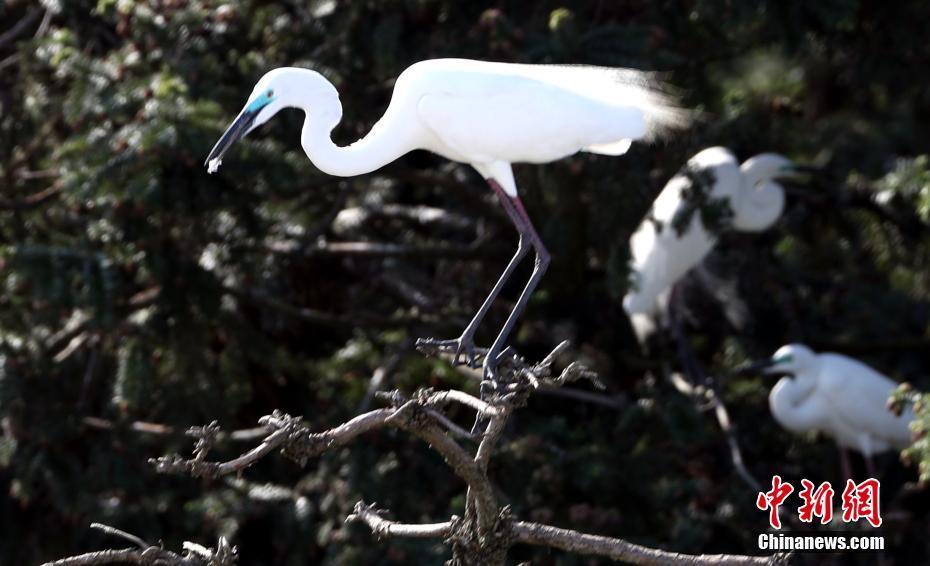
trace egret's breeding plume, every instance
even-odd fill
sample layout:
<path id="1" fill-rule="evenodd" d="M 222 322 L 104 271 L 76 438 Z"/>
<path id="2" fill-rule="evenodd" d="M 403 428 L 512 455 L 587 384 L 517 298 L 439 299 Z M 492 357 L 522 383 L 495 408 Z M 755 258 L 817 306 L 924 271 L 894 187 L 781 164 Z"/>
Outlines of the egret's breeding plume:
<path id="1" fill-rule="evenodd" d="M 301 68 L 277 68 L 260 79 L 240 114 L 216 144 L 206 161 L 210 172 L 217 170 L 228 147 L 286 107 L 299 108 L 306 114 L 300 141 L 308 157 L 322 172 L 339 176 L 353 176 L 373 171 L 414 149 L 425 149 L 455 161 L 470 164 L 488 181 L 520 235 L 516 252 L 482 306 L 458 339 L 429 342 L 455 351 L 455 364 L 463 354 L 471 365 L 476 365 L 473 338 L 477 326 L 521 259 L 532 247 L 536 257 L 535 267 L 512 312 L 485 357 L 485 376 L 493 381 L 498 360 L 506 340 L 551 259 L 536 231 L 518 195 L 511 164 L 517 162 L 541 163 L 559 159 L 581 151 L 610 155 L 624 154 L 633 140 L 652 139 L 685 124 L 687 114 L 674 106 L 648 74 L 632 70 L 579 66 L 524 65 L 449 59 L 423 61 L 411 66 L 398 77 L 388 109 L 366 137 L 347 147 L 336 147 L 330 135 L 343 117 L 337 89 L 319 73 Z"/>
<path id="2" fill-rule="evenodd" d="M 725 204 L 733 215 L 722 223 L 739 231 L 762 231 L 773 225 L 782 213 L 785 202 L 784 191 L 776 180 L 793 172 L 793 164 L 783 156 L 770 153 L 759 154 L 740 164 L 731 152 L 721 146 L 703 150 L 690 159 L 683 170 L 669 181 L 653 204 L 651 211 L 630 239 L 632 258 L 632 288 L 624 298 L 623 305 L 641 339 L 653 329 L 653 315 L 665 310 L 671 290 L 677 281 L 702 261 L 716 243 L 716 235 L 703 221 L 700 207 Z"/>
<path id="3" fill-rule="evenodd" d="M 760 370 L 769 374 L 788 375 L 778 381 L 770 393 L 769 404 L 775 419 L 785 428 L 794 433 L 818 431 L 830 436 L 843 448 L 853 449 L 863 454 L 873 476 L 871 459 L 873 455 L 893 449 L 900 450 L 912 443 L 909 425 L 914 416 L 909 407 L 898 417 L 887 406 L 888 399 L 898 384 L 870 367 L 854 359 L 835 353 L 816 353 L 799 343 L 780 347 L 772 357 L 749 366 L 746 370 Z M 848 464 L 844 458 L 844 467 L 848 477 Z"/>

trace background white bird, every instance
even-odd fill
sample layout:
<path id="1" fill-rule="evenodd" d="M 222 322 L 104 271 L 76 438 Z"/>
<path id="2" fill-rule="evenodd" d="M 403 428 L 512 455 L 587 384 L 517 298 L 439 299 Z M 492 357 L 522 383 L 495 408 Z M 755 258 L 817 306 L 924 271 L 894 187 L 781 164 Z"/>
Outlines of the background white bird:
<path id="1" fill-rule="evenodd" d="M 773 225 L 784 209 L 785 199 L 784 191 L 777 179 L 791 174 L 794 166 L 787 158 L 777 154 L 765 153 L 754 156 L 741 165 L 730 151 L 721 147 L 711 147 L 700 152 L 690 159 L 683 170 L 669 181 L 655 201 L 650 212 L 630 239 L 632 258 L 632 287 L 623 300 L 623 305 L 641 341 L 655 330 L 655 316 L 665 311 L 674 284 L 702 260 L 713 248 L 718 237 L 704 225 L 696 199 L 721 200 L 728 204 L 733 214 L 731 221 L 732 228 L 741 231 L 762 231 Z M 676 228 L 675 221 L 687 207 L 695 208 L 685 224 Z M 694 190 L 695 176 L 704 176 L 710 185 L 705 191 Z"/>
<path id="2" fill-rule="evenodd" d="M 299 108 L 306 114 L 300 141 L 308 157 L 321 171 L 341 177 L 368 173 L 413 150 L 422 148 L 459 162 L 470 164 L 488 181 L 520 234 L 518 249 L 481 308 L 458 339 L 428 342 L 455 351 L 454 364 L 463 353 L 472 367 L 476 362 L 473 333 L 502 287 L 531 246 L 537 255 L 534 270 L 511 314 L 484 358 L 485 377 L 493 381 L 499 355 L 508 336 L 551 259 L 519 199 L 511 165 L 516 162 L 543 163 L 583 151 L 611 155 L 623 154 L 635 139 L 650 139 L 687 123 L 687 114 L 674 106 L 648 74 L 632 70 L 581 66 L 524 65 L 453 59 L 421 61 L 406 69 L 397 79 L 388 109 L 367 136 L 348 147 L 336 147 L 330 134 L 343 117 L 337 89 L 319 73 L 307 69 L 283 68 L 272 70 L 259 80 L 243 110 L 213 148 L 207 160 L 209 172 L 217 171 L 225 151 L 236 141 L 286 107 Z"/>
<path id="3" fill-rule="evenodd" d="M 777 382 L 769 395 L 769 405 L 775 419 L 786 429 L 795 433 L 819 431 L 833 438 L 842 449 L 856 450 L 864 456 L 869 474 L 876 477 L 871 456 L 893 449 L 900 450 L 911 444 L 909 424 L 914 417 L 912 410 L 908 408 L 898 417 L 886 406 L 889 396 L 898 384 L 865 364 L 844 355 L 833 353 L 817 354 L 804 345 L 792 344 L 779 348 L 772 357 L 750 366 L 771 374 L 789 374 Z M 843 451 L 844 474 L 851 478 L 849 464 Z"/>

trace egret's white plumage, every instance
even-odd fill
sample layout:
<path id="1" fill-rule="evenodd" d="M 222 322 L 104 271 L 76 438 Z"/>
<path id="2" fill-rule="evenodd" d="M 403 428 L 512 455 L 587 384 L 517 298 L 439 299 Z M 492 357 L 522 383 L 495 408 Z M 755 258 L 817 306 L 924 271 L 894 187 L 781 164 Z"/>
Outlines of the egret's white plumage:
<path id="1" fill-rule="evenodd" d="M 850 357 L 833 353 L 817 354 L 799 343 L 781 347 L 771 359 L 767 372 L 791 374 L 780 379 L 770 393 L 769 404 L 774 417 L 784 428 L 796 433 L 819 431 L 831 437 L 842 447 L 858 451 L 867 457 L 893 449 L 901 450 L 911 443 L 909 424 L 914 415 L 909 408 L 898 417 L 885 405 L 897 383 L 868 366 Z"/>
<path id="2" fill-rule="evenodd" d="M 691 187 L 692 180 L 683 172 L 672 178 L 654 202 L 650 213 L 631 237 L 633 286 L 623 300 L 623 307 L 631 317 L 639 335 L 647 334 L 652 326 L 652 315 L 666 306 L 669 293 L 674 284 L 711 251 L 716 242 L 716 236 L 705 227 L 699 213 L 693 214 L 679 235 L 672 223 L 682 207 L 688 204 L 685 191 Z M 709 172 L 713 180 L 707 196 L 711 199 L 726 199 L 733 213 L 732 228 L 743 231 L 761 231 L 772 225 L 782 213 L 785 201 L 784 191 L 775 180 L 776 176 L 786 174 L 792 163 L 780 155 L 768 153 L 757 155 L 740 165 L 731 152 L 721 146 L 702 150 L 688 161 L 686 170 L 694 172 Z"/>
<path id="3" fill-rule="evenodd" d="M 635 139 L 649 139 L 684 123 L 686 114 L 672 105 L 666 96 L 653 86 L 648 74 L 631 70 L 584 66 L 528 65 L 451 59 L 421 61 L 409 67 L 397 78 L 390 105 L 366 137 L 347 147 L 336 147 L 329 135 L 343 117 L 337 89 L 321 74 L 308 69 L 284 68 L 272 70 L 259 80 L 245 108 L 270 90 L 273 99 L 262 109 L 253 127 L 264 122 L 284 107 L 302 108 L 307 114 L 301 142 L 310 160 L 323 172 L 344 177 L 370 172 L 415 149 L 425 149 L 457 161 L 487 168 L 497 163 L 540 163 L 556 160 L 581 151 L 618 154 Z M 516 194 L 515 185 L 503 185 L 508 194 Z"/>
<path id="4" fill-rule="evenodd" d="M 533 273 L 508 320 L 487 354 L 484 371 L 492 373 L 503 344 L 550 259 L 517 195 L 511 164 L 516 162 L 543 163 L 583 151 L 612 155 L 624 153 L 634 139 L 651 139 L 686 122 L 686 113 L 675 107 L 647 73 L 632 70 L 582 66 L 527 65 L 440 58 L 414 64 L 399 75 L 387 110 L 367 135 L 349 146 L 337 147 L 330 136 L 343 117 L 337 89 L 319 73 L 308 69 L 286 68 L 271 70 L 258 81 L 245 107 L 211 152 L 207 162 L 209 172 L 217 171 L 223 155 L 230 145 L 284 108 L 299 108 L 306 113 L 300 142 L 308 157 L 321 171 L 341 177 L 368 173 L 415 149 L 427 150 L 459 162 L 470 164 L 489 181 L 521 235 L 519 249 L 484 304 L 458 340 L 456 352 L 465 350 L 474 363 L 472 334 L 509 275 L 531 246 L 538 257 Z"/>

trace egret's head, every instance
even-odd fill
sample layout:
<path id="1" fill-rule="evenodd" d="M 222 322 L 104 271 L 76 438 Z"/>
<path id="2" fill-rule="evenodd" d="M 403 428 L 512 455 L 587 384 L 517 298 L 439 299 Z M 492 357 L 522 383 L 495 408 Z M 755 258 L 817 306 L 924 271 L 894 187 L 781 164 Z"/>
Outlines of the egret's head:
<path id="1" fill-rule="evenodd" d="M 816 354 L 806 346 L 799 344 L 790 344 L 781 347 L 769 358 L 757 361 L 741 369 L 740 373 L 762 372 L 767 374 L 786 375 L 791 375 L 795 376 L 802 375 L 816 363 Z"/>
<path id="2" fill-rule="evenodd" d="M 809 348 L 800 344 L 791 344 L 780 347 L 771 358 L 772 365 L 766 371 L 766 373 L 782 373 L 795 374 L 802 373 L 807 369 L 812 366 L 816 358 L 816 354 Z"/>
<path id="3" fill-rule="evenodd" d="M 796 171 L 796 167 L 794 163 L 786 157 L 782 155 L 774 153 L 763 153 L 754 156 L 748 159 L 741 164 L 740 168 L 748 184 L 752 186 L 762 183 L 778 180 L 780 178 L 793 176 Z"/>
<path id="4" fill-rule="evenodd" d="M 309 107 L 313 99 L 323 91 L 330 95 L 336 91 L 329 82 L 320 74 L 308 69 L 283 67 L 268 72 L 257 82 L 243 109 L 214 146 L 207 159 L 206 164 L 210 173 L 217 170 L 224 154 L 234 143 L 267 121 L 284 108 L 293 107 Z"/>
<path id="5" fill-rule="evenodd" d="M 744 185 L 737 198 L 737 202 L 733 203 L 734 213 L 733 223 L 737 229 L 745 231 L 759 231 L 767 229 L 777 221 L 784 209 L 785 203 L 785 192 L 777 180 L 794 175 L 795 165 L 782 155 L 771 153 L 763 153 L 746 160 L 741 166 Z"/>

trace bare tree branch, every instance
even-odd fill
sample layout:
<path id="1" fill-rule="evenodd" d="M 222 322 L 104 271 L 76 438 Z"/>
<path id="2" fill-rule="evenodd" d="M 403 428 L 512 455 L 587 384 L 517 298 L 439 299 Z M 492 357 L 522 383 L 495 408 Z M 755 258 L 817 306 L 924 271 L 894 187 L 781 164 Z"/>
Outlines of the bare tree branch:
<path id="1" fill-rule="evenodd" d="M 136 536 L 111 526 L 99 523 L 92 523 L 89 527 L 100 530 L 110 535 L 122 538 L 134 544 L 140 548 L 145 549 L 152 546 L 140 538 Z"/>
<path id="2" fill-rule="evenodd" d="M 409 349 L 409 341 L 405 341 L 405 343 L 400 346 L 374 371 L 365 394 L 356 411 L 360 413 L 367 411 L 375 397 L 376 392 L 380 390 L 385 382 L 396 369 L 402 359 Z"/>
<path id="3" fill-rule="evenodd" d="M 0 35 L 0 49 L 4 48 L 9 44 L 14 41 L 30 26 L 38 20 L 43 11 L 33 7 L 28 10 L 25 16 L 21 19 L 9 29 Z"/>
<path id="4" fill-rule="evenodd" d="M 425 524 L 405 524 L 392 521 L 383 518 L 384 511 L 378 510 L 374 504 L 368 505 L 363 502 L 358 502 L 355 506 L 353 513 L 346 518 L 346 523 L 354 523 L 358 522 L 365 523 L 376 536 L 380 539 L 391 537 L 424 538 L 443 538 L 449 535 L 451 528 L 452 522 Z"/>
<path id="5" fill-rule="evenodd" d="M 785 555 L 760 556 L 720 555 L 690 555 L 664 551 L 634 544 L 620 539 L 580 533 L 570 530 L 534 523 L 518 521 L 511 524 L 514 542 L 519 543 L 556 548 L 574 553 L 601 556 L 634 564 L 664 566 L 671 565 L 718 566 L 733 565 L 771 565 L 786 564 Z"/>
<path id="6" fill-rule="evenodd" d="M 459 230 L 468 230 L 473 228 L 475 223 L 472 218 L 440 208 L 420 205 L 385 204 L 378 206 L 365 206 L 345 208 L 338 213 L 332 223 L 333 231 L 340 235 L 354 232 L 362 225 L 376 218 L 397 219 L 414 223 L 423 227 L 435 226 Z"/>
<path id="7" fill-rule="evenodd" d="M 167 566 L 235 566 L 238 557 L 236 547 L 229 544 L 225 537 L 220 537 L 215 548 L 208 548 L 192 542 L 183 543 L 185 553 L 179 554 L 166 550 L 160 546 L 152 545 L 135 536 L 110 526 L 94 523 L 91 527 L 130 541 L 139 548 L 109 549 L 72 556 L 43 564 L 42 566 L 89 566 L 101 564 L 133 564 Z"/>
<path id="8" fill-rule="evenodd" d="M 304 246 L 295 241 L 277 241 L 265 243 L 264 249 L 269 252 L 277 254 L 298 255 L 305 257 L 335 256 L 382 257 L 413 257 L 460 258 L 471 259 L 499 255 L 473 244 L 465 245 L 439 244 L 420 244 L 416 245 L 385 242 L 368 242 L 364 241 L 344 242 L 329 242 L 316 244 L 312 246 Z"/>
<path id="9" fill-rule="evenodd" d="M 672 290 L 668 316 L 673 336 L 677 345 L 679 358 L 684 372 L 689 378 L 688 380 L 672 380 L 674 385 L 697 401 L 707 401 L 706 407 L 714 409 L 715 416 L 726 439 L 732 463 L 738 475 L 754 493 L 762 490 L 761 485 L 749 471 L 745 464 L 734 427 L 718 390 L 717 380 L 712 376 L 707 375 L 701 365 L 695 357 L 684 331 L 680 316 L 680 294 L 677 284 Z"/>
<path id="10" fill-rule="evenodd" d="M 63 183 L 57 182 L 48 188 L 28 196 L 16 200 L 12 199 L 0 198 L 0 210 L 9 211 L 20 211 L 35 208 L 59 196 L 63 192 Z"/>
<path id="11" fill-rule="evenodd" d="M 312 433 L 295 418 L 279 413 L 265 417 L 259 422 L 274 430 L 260 445 L 232 460 L 221 462 L 209 462 L 205 458 L 219 429 L 213 423 L 207 427 L 191 429 L 190 434 L 199 438 L 194 458 L 186 460 L 176 455 L 149 460 L 160 473 L 184 473 L 199 477 L 216 477 L 241 471 L 277 449 L 303 465 L 307 460 L 335 447 L 346 444 L 358 436 L 373 429 L 392 426 L 411 433 L 425 441 L 442 456 L 457 475 L 464 480 L 476 495 L 480 524 L 487 526 L 492 523 L 496 505 L 489 481 L 467 452 L 445 433 L 427 412 L 421 410 L 423 401 L 415 399 L 395 408 L 380 409 L 368 412 L 323 433 Z"/>
<path id="12" fill-rule="evenodd" d="M 92 416 L 87 416 L 82 419 L 83 424 L 88 427 L 103 430 L 113 430 L 124 426 L 131 431 L 158 436 L 168 436 L 177 435 L 181 433 L 177 428 L 162 424 L 142 421 L 134 421 L 127 423 L 120 423 Z M 228 439 L 234 441 L 253 441 L 268 435 L 269 431 L 267 427 L 260 426 L 247 429 L 237 430 L 228 433 L 222 432 L 218 435 L 218 442 Z"/>
<path id="13" fill-rule="evenodd" d="M 485 416 L 503 416 L 505 412 L 501 407 L 496 407 L 479 399 L 467 393 L 457 390 L 448 390 L 439 392 L 428 392 L 424 400 L 425 405 L 435 406 L 442 405 L 452 402 L 456 402 L 469 407 Z"/>
<path id="14" fill-rule="evenodd" d="M 355 312 L 345 315 L 337 315 L 313 309 L 295 306 L 256 288 L 250 287 L 236 287 L 228 285 L 224 285 L 223 289 L 226 293 L 287 315 L 315 324 L 330 326 L 355 328 L 361 325 L 381 328 L 399 326 L 403 325 L 415 320 L 421 322 L 431 318 L 422 315 L 414 317 L 405 315 L 390 317 L 375 316 L 362 312 Z"/>
<path id="15" fill-rule="evenodd" d="M 386 512 L 363 502 L 357 504 L 345 522 L 365 524 L 377 537 L 442 538 L 452 547 L 453 558 L 450 564 L 504 566 L 508 550 L 515 544 L 532 544 L 641 564 L 740 565 L 781 564 L 784 556 L 759 557 L 720 555 L 685 555 L 641 546 L 619 539 L 586 534 L 561 528 L 515 520 L 508 507 L 500 504 L 487 475 L 488 464 L 514 410 L 524 405 L 529 395 L 541 387 L 555 387 L 583 378 L 596 380 L 589 370 L 574 362 L 556 375 L 552 367 L 557 357 L 568 346 L 562 343 L 539 364 L 530 365 L 511 351 L 501 361 L 502 377 L 499 389 L 485 401 L 458 390 L 437 391 L 423 388 L 408 398 L 397 391 L 376 396 L 390 406 L 364 413 L 323 432 L 313 432 L 297 418 L 278 412 L 260 419 L 265 436 L 257 446 L 229 461 L 216 462 L 207 460 L 209 452 L 222 434 L 217 423 L 190 429 L 187 434 L 197 439 L 192 459 L 184 459 L 177 455 L 151 460 L 157 471 L 215 478 L 242 471 L 276 450 L 303 465 L 311 458 L 347 444 L 363 434 L 378 429 L 392 427 L 409 433 L 426 442 L 467 485 L 465 517 L 452 516 L 447 522 L 419 524 L 397 522 L 384 518 Z M 224 566 L 230 562 L 204 561 L 212 551 L 187 542 L 188 555 L 180 556 L 148 545 L 145 541 L 111 528 L 105 528 L 111 533 L 131 541 L 141 549 L 104 551 L 70 558 L 70 562 L 52 563 L 60 566 L 104 563 L 108 560 L 116 562 L 194 566 Z M 465 450 L 452 436 L 474 439 L 444 414 L 441 409 L 451 404 L 461 405 L 490 419 L 474 455 Z M 144 562 L 156 558 L 161 562 Z"/>

